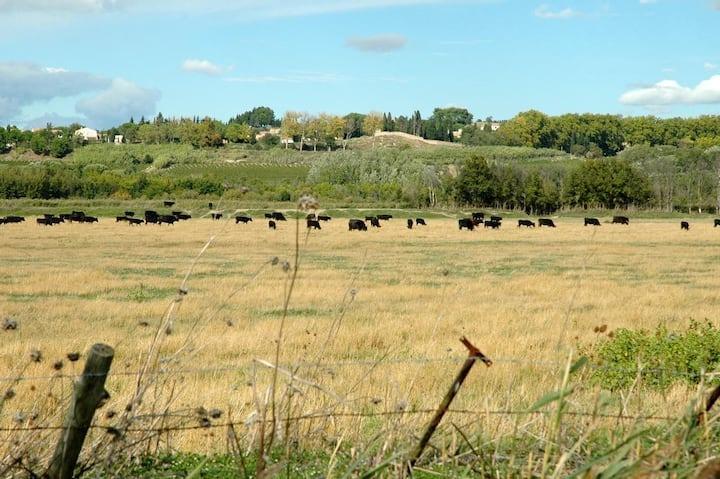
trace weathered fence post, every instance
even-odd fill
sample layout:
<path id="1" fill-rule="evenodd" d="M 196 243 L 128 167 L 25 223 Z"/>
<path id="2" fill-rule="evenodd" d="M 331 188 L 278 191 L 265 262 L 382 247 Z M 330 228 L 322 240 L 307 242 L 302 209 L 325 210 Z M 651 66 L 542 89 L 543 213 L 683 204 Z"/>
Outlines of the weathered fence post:
<path id="1" fill-rule="evenodd" d="M 47 475 L 48 479 L 71 479 L 85 439 L 95 412 L 102 400 L 109 396 L 104 387 L 106 380 L 114 355 L 113 347 L 103 344 L 95 344 L 90 349 L 83 373 L 74 386 L 74 391 L 60 437 L 48 469 Z"/>
<path id="2" fill-rule="evenodd" d="M 438 409 L 428 425 L 419 443 L 413 450 L 408 459 L 407 466 L 407 472 L 411 475 L 415 464 L 421 455 L 451 404 L 467 376 L 477 360 L 481 361 L 489 368 L 493 362 L 463 336 L 460 340 L 469 351 L 469 355 L 460 370 L 451 387 L 443 399 Z"/>

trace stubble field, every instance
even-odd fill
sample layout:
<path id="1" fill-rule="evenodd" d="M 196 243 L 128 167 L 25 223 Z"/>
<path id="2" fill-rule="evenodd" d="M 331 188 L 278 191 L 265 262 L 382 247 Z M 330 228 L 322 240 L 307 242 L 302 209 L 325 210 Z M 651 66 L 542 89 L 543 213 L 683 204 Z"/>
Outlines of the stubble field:
<path id="1" fill-rule="evenodd" d="M 273 365 L 286 296 L 292 288 L 280 347 L 281 382 L 287 382 L 291 371 L 300 396 L 292 410 L 299 414 L 338 412 L 339 417 L 312 420 L 298 429 L 326 441 L 366 441 L 380 431 L 393 431 L 399 441 L 414 441 L 429 415 L 411 412 L 435 408 L 467 353 L 458 340 L 464 335 L 496 363 L 492 367 L 476 366 L 453 404 L 454 410 L 441 432 L 448 439 L 454 434 L 450 423 L 494 439 L 521 429 L 541 434 L 547 418 L 523 418 L 498 412 L 523 410 L 560 383 L 568 356 L 591 347 L 619 328 L 684 328 L 691 319 L 716 321 L 720 297 L 720 232 L 708 221 L 683 232 L 676 221 L 634 220 L 629 227 L 609 225 L 584 229 L 581 219 L 559 219 L 557 229 L 519 229 L 509 220 L 501 230 L 458 231 L 455 220 L 430 220 L 425 228 L 408 229 L 398 217 L 377 230 L 348 232 L 346 219 L 335 219 L 308 235 L 302 223 L 299 229 L 299 267 L 292 285 L 297 226 L 293 219 L 271 232 L 261 219 L 247 225 L 198 219 L 171 226 L 130 226 L 105 219 L 94 225 L 67 224 L 45 229 L 31 222 L 0 228 L 0 317 L 13 317 L 20 325 L 15 331 L 0 331 L 0 377 L 13 378 L 34 347 L 41 351 L 44 359 L 22 370 L 23 380 L 15 384 L 16 400 L 5 405 L 1 421 L 7 425 L 16 411 L 47 407 L 47 383 L 59 402 L 70 392 L 68 378 L 50 379 L 53 375 L 77 373 L 80 367 L 65 360 L 61 372 L 53 370 L 53 362 L 100 341 L 115 346 L 116 356 L 106 389 L 113 395 L 106 409 L 122 409 L 133 389 L 147 349 L 171 303 L 177 308 L 161 349 L 161 374 L 172 370 L 173 410 L 216 407 L 247 426 L 247 441 L 255 440 L 250 427 L 270 383 L 269 369 L 256 359 Z M 608 400 L 625 414 L 680 414 L 695 391 L 678 385 L 665 393 L 621 394 Z M 224 434 L 194 430 L 176 433 L 174 447 L 199 452 L 219 451 L 225 446 Z M 572 410 L 591 411 L 599 390 L 589 385 L 573 395 Z M 187 295 L 177 295 L 178 288 L 195 257 L 197 262 L 187 282 Z M 203 254 L 197 256 L 210 238 L 214 238 Z M 606 324 L 603 335 L 592 329 Z"/>

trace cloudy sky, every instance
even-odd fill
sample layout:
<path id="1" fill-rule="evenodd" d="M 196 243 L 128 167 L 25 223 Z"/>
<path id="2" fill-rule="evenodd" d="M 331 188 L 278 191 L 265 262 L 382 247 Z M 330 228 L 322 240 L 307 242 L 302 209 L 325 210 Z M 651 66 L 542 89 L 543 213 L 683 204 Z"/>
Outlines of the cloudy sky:
<path id="1" fill-rule="evenodd" d="M 427 117 L 435 106 L 465 106 L 478 117 L 508 118 L 531 107 L 548 113 L 589 112 L 683 116 L 720 113 L 720 0 L 0 0 L 0 124 L 12 123 L 24 126 L 78 122 L 101 128 L 161 111 L 165 116 L 210 115 L 224 120 L 256 105 L 269 105 L 279 113 L 289 109 L 335 113 L 382 111 L 406 114 L 418 109 Z"/>

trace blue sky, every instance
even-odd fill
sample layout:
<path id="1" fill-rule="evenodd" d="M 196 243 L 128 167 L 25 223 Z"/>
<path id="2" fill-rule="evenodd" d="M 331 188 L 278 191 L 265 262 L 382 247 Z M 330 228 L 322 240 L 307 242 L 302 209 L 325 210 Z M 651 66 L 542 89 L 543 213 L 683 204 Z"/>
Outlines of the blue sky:
<path id="1" fill-rule="evenodd" d="M 166 116 L 210 115 L 224 120 L 254 106 L 269 105 L 279 114 L 286 110 L 337 113 L 379 111 L 408 114 L 418 108 L 425 117 L 437 106 L 463 106 L 477 117 L 503 119 L 534 107 L 547 113 L 592 112 L 629 115 L 690 116 L 720 113 L 720 0 L 287 0 L 0 0 L 0 122 L 30 126 L 73 121 L 103 128 L 132 116 L 151 116 L 160 111 Z"/>

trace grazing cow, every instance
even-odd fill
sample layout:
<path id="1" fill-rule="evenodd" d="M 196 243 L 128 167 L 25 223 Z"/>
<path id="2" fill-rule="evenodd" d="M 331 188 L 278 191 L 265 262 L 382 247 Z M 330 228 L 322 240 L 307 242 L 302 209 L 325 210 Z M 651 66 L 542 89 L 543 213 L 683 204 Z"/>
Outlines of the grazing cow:
<path id="1" fill-rule="evenodd" d="M 14 216 L 10 215 L 12 216 L 7 216 L 4 221 L 6 223 L 20 223 L 25 221 L 25 218 L 21 216 Z"/>
<path id="2" fill-rule="evenodd" d="M 584 218 L 584 226 L 592 225 L 593 226 L 601 226 L 600 221 L 596 218 L 586 218 L 588 217 Z"/>
<path id="3" fill-rule="evenodd" d="M 277 221 L 286 221 L 286 217 L 280 212 L 273 212 L 272 214 L 272 218 Z"/>
<path id="4" fill-rule="evenodd" d="M 143 223 L 143 222 L 144 221 L 139 218 L 128 217 L 127 220 L 130 225 L 139 225 Z"/>
<path id="5" fill-rule="evenodd" d="M 134 217 L 135 214 L 134 211 L 125 211 L 124 214 L 127 217 Z"/>
<path id="6" fill-rule="evenodd" d="M 388 214 L 382 214 L 375 216 L 380 220 L 386 221 L 393 218 L 393 216 Z"/>
<path id="7" fill-rule="evenodd" d="M 265 213 L 264 216 L 267 219 L 272 219 L 273 217 L 272 213 Z"/>
<path id="8" fill-rule="evenodd" d="M 714 219 L 714 227 L 716 227 L 720 226 L 720 219 Z"/>
<path id="9" fill-rule="evenodd" d="M 681 221 L 680 226 L 681 226 L 681 230 L 684 230 L 689 231 L 690 226 L 688 221 Z"/>
<path id="10" fill-rule="evenodd" d="M 548 218 L 539 218 L 538 223 L 539 223 L 539 227 L 543 227 L 544 226 L 554 228 L 556 227 L 553 220 Z"/>
<path id="11" fill-rule="evenodd" d="M 97 217 L 89 216 L 84 216 L 81 221 L 85 223 L 96 223 L 99 221 Z"/>
<path id="12" fill-rule="evenodd" d="M 522 226 L 535 228 L 534 227 L 536 226 L 534 222 L 530 220 L 525 219 L 521 219 L 519 220 L 518 221 L 518 228 Z"/>
<path id="13" fill-rule="evenodd" d="M 316 217 L 315 213 L 310 213 L 306 216 L 306 220 L 315 220 L 316 218 Z"/>
<path id="14" fill-rule="evenodd" d="M 159 216 L 157 212 L 150 210 L 146 211 L 145 211 L 144 215 L 146 224 L 150 223 L 154 223 L 157 224 L 158 222 L 158 218 Z"/>
<path id="15" fill-rule="evenodd" d="M 408 229 L 412 229 L 414 224 L 412 219 L 407 219 L 407 227 Z"/>
<path id="16" fill-rule="evenodd" d="M 178 221 L 182 220 L 182 221 L 191 219 L 191 215 L 190 214 L 180 213 L 181 214 L 174 215 Z"/>
<path id="17" fill-rule="evenodd" d="M 276 222 L 272 220 L 271 219 L 268 223 L 269 230 L 270 229 L 275 230 L 276 228 Z"/>
<path id="18" fill-rule="evenodd" d="M 472 218 L 471 217 L 470 222 L 471 220 L 474 226 L 478 226 L 482 224 L 485 221 L 482 219 L 476 218 Z"/>
<path id="19" fill-rule="evenodd" d="M 327 215 L 319 215 L 318 218 L 318 220 L 323 221 L 330 221 L 331 219 L 331 217 Z"/>
<path id="20" fill-rule="evenodd" d="M 49 219 L 54 217 L 56 215 L 52 214 L 43 214 L 44 218 L 45 218 Z"/>
<path id="21" fill-rule="evenodd" d="M 177 218 L 173 215 L 160 215 L 158 218 L 158 224 L 161 225 L 164 223 L 172 225 L 173 224 L 177 221 Z"/>
<path id="22" fill-rule="evenodd" d="M 499 221 L 492 220 L 488 221 L 485 221 L 484 226 L 485 228 L 489 228 L 496 229 L 500 228 L 501 224 L 501 222 Z"/>
<path id="23" fill-rule="evenodd" d="M 369 217 L 369 220 L 372 227 L 381 228 L 381 225 L 379 219 L 376 217 Z"/>
<path id="24" fill-rule="evenodd" d="M 246 216 L 239 215 L 235 217 L 235 221 L 237 225 L 239 223 L 243 223 L 245 224 L 249 222 L 252 222 L 252 218 L 247 216 Z"/>
<path id="25" fill-rule="evenodd" d="M 418 225 L 421 225 L 426 226 L 426 223 L 424 219 L 422 218 L 416 218 L 415 222 L 417 226 Z"/>
<path id="26" fill-rule="evenodd" d="M 613 216 L 612 223 L 612 224 L 616 224 L 629 225 L 629 218 L 624 216 Z"/>
<path id="27" fill-rule="evenodd" d="M 163 204 L 166 207 L 172 207 L 175 203 L 175 201 L 164 201 Z"/>
<path id="28" fill-rule="evenodd" d="M 116 222 L 128 221 L 127 220 L 129 219 L 125 216 L 116 216 Z"/>
<path id="29" fill-rule="evenodd" d="M 50 219 L 50 220 L 53 224 L 57 224 L 64 223 L 64 219 L 62 218 L 57 217 L 53 217 L 48 219 Z"/>
<path id="30" fill-rule="evenodd" d="M 41 218 L 37 218 L 37 220 L 36 220 L 39 225 L 49 226 L 53 226 L 54 224 L 50 218 L 47 218 L 43 217 Z"/>
<path id="31" fill-rule="evenodd" d="M 318 220 L 308 219 L 307 222 L 307 228 L 310 229 L 321 229 L 321 226 L 319 221 Z"/>
<path id="32" fill-rule="evenodd" d="M 473 212 L 472 215 L 472 219 L 476 220 L 480 220 L 480 222 L 484 221 L 485 216 L 484 212 Z"/>
<path id="33" fill-rule="evenodd" d="M 72 211 L 71 216 L 78 217 L 82 217 L 86 216 L 85 212 L 81 211 Z"/>
<path id="34" fill-rule="evenodd" d="M 472 218 L 463 218 L 458 220 L 459 229 L 461 230 L 465 228 L 471 231 L 475 229 L 475 224 Z"/>
<path id="35" fill-rule="evenodd" d="M 491 221 L 498 222 L 498 223 L 502 221 L 503 218 L 499 216 L 493 215 L 491 215 L 490 220 Z"/>
<path id="36" fill-rule="evenodd" d="M 223 216 L 223 214 L 221 213 L 213 213 L 215 212 L 211 213 L 211 218 L 214 220 L 220 220 Z"/>
<path id="37" fill-rule="evenodd" d="M 208 209 L 213 209 L 214 206 L 212 202 L 209 202 L 208 205 Z"/>
<path id="38" fill-rule="evenodd" d="M 63 219 L 68 221 L 70 220 L 72 215 L 68 213 L 63 213 L 59 214 L 59 217 Z"/>
<path id="39" fill-rule="evenodd" d="M 350 219 L 348 223 L 349 227 L 349 231 L 355 230 L 362 231 L 367 231 L 367 227 L 364 221 L 359 219 Z"/>

